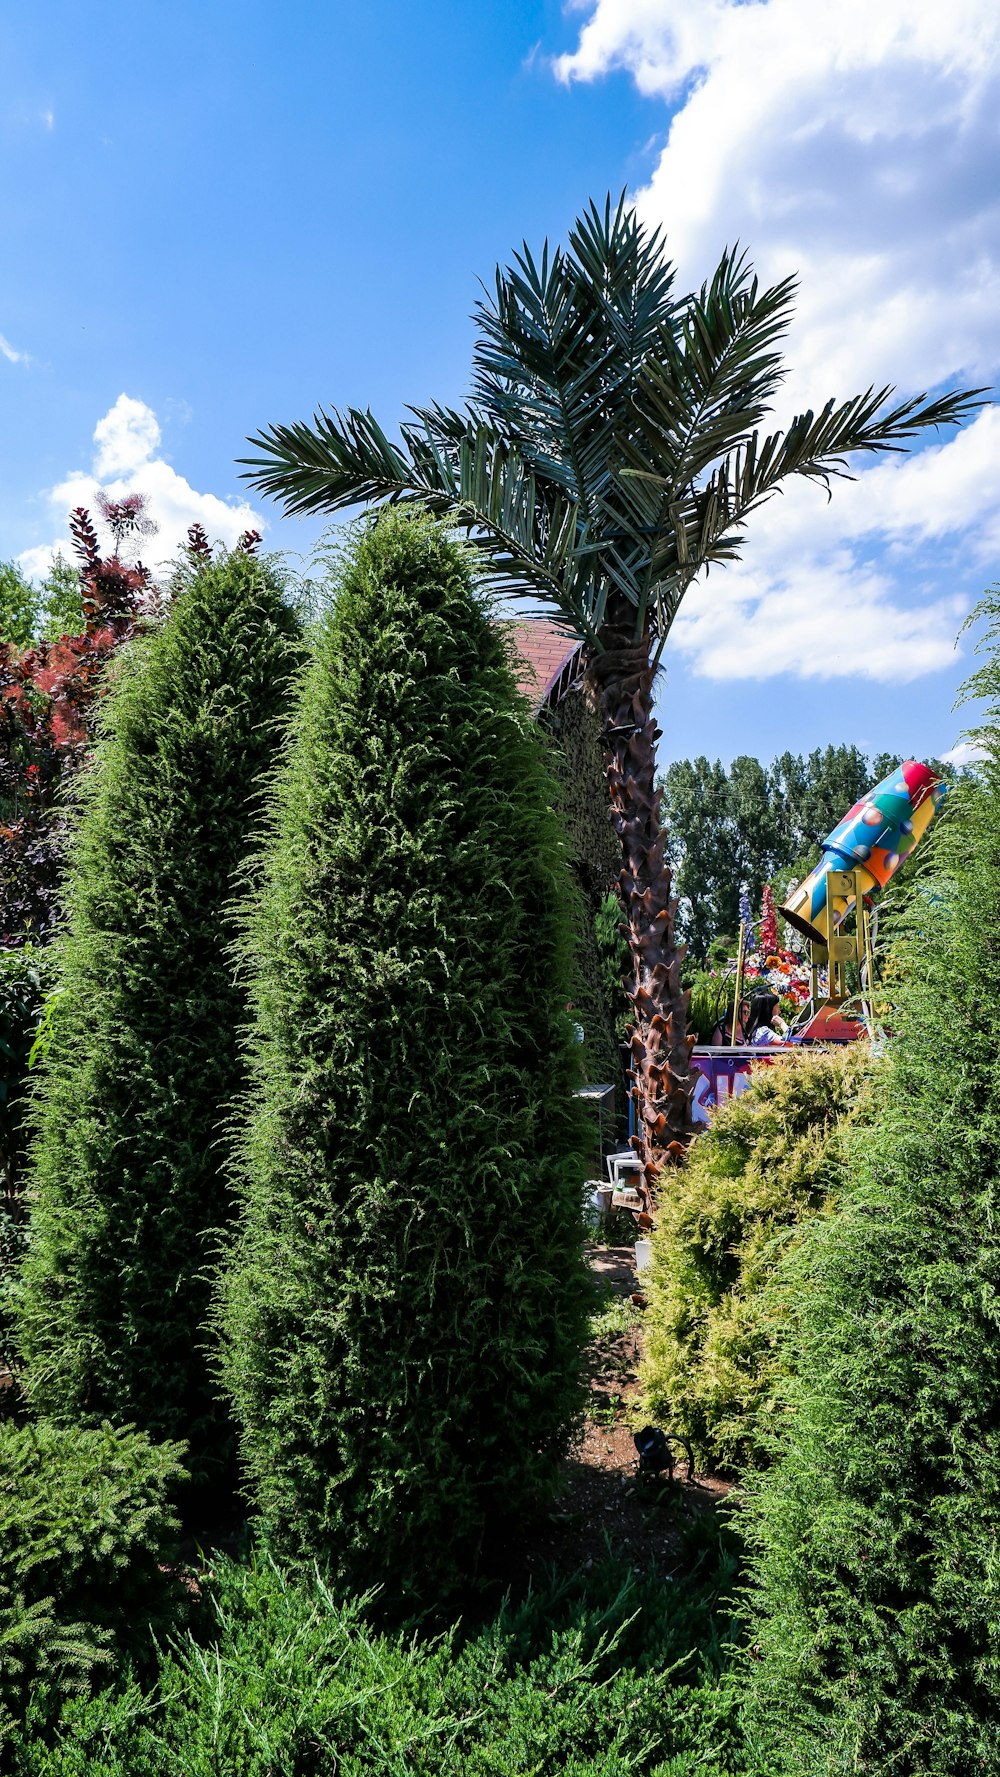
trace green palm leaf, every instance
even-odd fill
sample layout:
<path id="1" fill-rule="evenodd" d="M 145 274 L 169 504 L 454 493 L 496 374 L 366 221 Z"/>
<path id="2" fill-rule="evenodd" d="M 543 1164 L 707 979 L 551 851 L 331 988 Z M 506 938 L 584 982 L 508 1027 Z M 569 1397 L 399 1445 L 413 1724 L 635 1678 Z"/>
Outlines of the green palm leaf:
<path id="1" fill-rule="evenodd" d="M 790 278 L 762 291 L 743 252 L 728 251 L 702 289 L 678 301 L 660 234 L 647 234 L 623 199 L 589 206 L 570 233 L 567 249 L 533 255 L 526 244 L 477 306 L 471 404 L 463 411 L 432 406 L 413 409 L 393 442 L 368 410 L 318 411 L 311 424 L 272 425 L 251 440 L 257 454 L 241 460 L 249 482 L 293 513 L 334 512 L 372 501 L 421 502 L 469 530 L 483 549 L 488 577 L 543 598 L 580 634 L 598 646 L 610 601 L 631 612 L 635 638 L 648 635 L 658 655 L 685 592 L 699 573 L 738 556 L 747 518 L 792 475 L 825 485 L 850 472 L 854 454 L 896 450 L 929 428 L 960 423 L 980 404 L 981 390 L 891 404 L 888 386 L 797 416 L 785 431 L 764 431 L 784 373 L 781 345 L 790 321 L 796 285 Z"/>

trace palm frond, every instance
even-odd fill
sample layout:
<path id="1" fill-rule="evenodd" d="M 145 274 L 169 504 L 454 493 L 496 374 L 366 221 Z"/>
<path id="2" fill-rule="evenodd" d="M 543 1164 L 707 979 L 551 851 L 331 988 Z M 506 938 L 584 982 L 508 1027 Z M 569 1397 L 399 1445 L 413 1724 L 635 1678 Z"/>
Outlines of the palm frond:
<path id="1" fill-rule="evenodd" d="M 777 431 L 761 439 L 756 431 L 725 455 L 701 486 L 691 486 L 671 505 L 668 522 L 651 544 L 649 572 L 659 613 L 657 627 L 662 644 L 687 587 L 702 569 L 738 559 L 747 519 L 792 476 L 802 476 L 820 483 L 829 491 L 832 478 L 852 478 L 851 457 L 858 453 L 897 451 L 910 439 L 931 428 L 960 423 L 983 404 L 984 389 L 960 392 L 929 400 L 926 393 L 887 408 L 892 388 L 871 389 L 839 405 L 830 400 L 817 417 L 810 410 L 796 417 L 785 432 Z M 658 484 L 659 478 L 648 470 L 623 469 L 624 478 Z"/>
<path id="2" fill-rule="evenodd" d="M 476 312 L 479 334 L 474 356 L 473 400 L 490 422 L 516 443 L 523 456 L 547 477 L 575 495 L 587 520 L 592 523 L 606 476 L 615 418 L 604 396 L 611 362 L 595 350 L 591 318 L 562 253 L 545 251 L 537 264 L 526 246 L 513 265 L 497 273 L 495 300 L 480 302 Z"/>
<path id="3" fill-rule="evenodd" d="M 636 635 L 652 634 L 661 648 L 687 587 L 701 571 L 738 557 L 748 516 L 795 474 L 829 485 L 848 474 L 854 453 L 896 450 L 928 428 L 959 423 L 981 405 L 982 390 L 890 404 L 891 389 L 875 390 L 797 417 L 785 431 L 764 431 L 784 370 L 781 350 L 797 286 L 792 278 L 761 290 L 744 253 L 728 250 L 702 289 L 678 301 L 661 235 L 646 232 L 625 200 L 589 205 L 570 232 L 567 249 L 520 250 L 478 305 L 471 403 L 465 408 L 413 407 L 393 441 L 368 411 L 318 412 L 311 425 L 271 426 L 249 441 L 257 453 L 241 460 L 248 482 L 292 513 L 333 512 L 371 501 L 420 501 L 470 531 L 482 548 L 486 575 L 542 596 L 580 634 L 596 643 L 610 601 L 632 608 Z"/>
<path id="4" fill-rule="evenodd" d="M 658 522 L 687 487 L 698 482 L 719 459 L 749 438 L 766 414 L 784 373 L 777 345 L 787 330 L 796 285 L 789 278 L 761 293 L 745 257 L 735 252 L 725 254 L 710 285 L 690 299 L 678 334 L 662 329 L 657 350 L 643 365 L 627 431 L 618 438 L 621 470 L 640 479 L 646 491 L 659 487 L 659 496 L 632 486 L 645 522 Z"/>
<path id="5" fill-rule="evenodd" d="M 487 581 L 501 582 L 553 603 L 582 637 L 597 640 L 591 610 L 595 570 L 587 550 L 579 506 L 554 483 L 538 476 L 513 445 L 493 432 L 476 415 L 437 407 L 412 410 L 416 423 L 402 427 L 402 445 L 392 442 L 369 411 L 318 412 L 311 426 L 272 427 L 252 438 L 260 454 L 242 460 L 252 487 L 280 499 L 285 513 L 331 512 L 370 502 L 417 503 L 449 518 L 474 535 L 484 554 Z"/>
<path id="6" fill-rule="evenodd" d="M 665 253 L 665 241 L 660 229 L 647 233 L 622 193 L 613 213 L 609 195 L 601 212 L 593 201 L 569 232 L 569 260 L 576 282 L 590 293 L 590 302 L 602 327 L 603 356 L 611 355 L 616 407 L 632 398 L 637 374 L 663 330 L 674 327 L 680 307 L 673 299 L 675 268 Z"/>

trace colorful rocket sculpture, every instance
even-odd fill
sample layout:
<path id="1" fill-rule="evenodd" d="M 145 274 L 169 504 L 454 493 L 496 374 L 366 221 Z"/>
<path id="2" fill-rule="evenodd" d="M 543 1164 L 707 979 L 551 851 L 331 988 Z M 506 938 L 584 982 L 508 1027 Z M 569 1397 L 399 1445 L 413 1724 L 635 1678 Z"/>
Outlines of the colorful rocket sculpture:
<path id="1" fill-rule="evenodd" d="M 864 894 L 887 883 L 924 834 L 947 788 L 930 768 L 913 760 L 902 764 L 855 805 L 824 842 L 822 859 L 812 872 L 791 894 L 779 911 L 789 923 L 808 938 L 823 945 L 828 943 L 828 905 L 832 910 L 834 927 L 838 929 L 854 905 L 854 895 L 827 896 L 827 879 L 831 872 L 859 872 L 861 889 Z"/>

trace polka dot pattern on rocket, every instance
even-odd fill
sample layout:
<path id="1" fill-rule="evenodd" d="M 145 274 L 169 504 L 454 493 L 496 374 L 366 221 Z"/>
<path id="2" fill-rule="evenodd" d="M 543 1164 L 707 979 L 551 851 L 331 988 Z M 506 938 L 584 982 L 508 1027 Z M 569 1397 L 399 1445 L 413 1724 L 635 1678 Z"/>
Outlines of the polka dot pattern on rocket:
<path id="1" fill-rule="evenodd" d="M 827 879 L 831 872 L 860 871 L 863 894 L 884 886 L 923 836 L 944 795 L 946 786 L 929 767 L 916 761 L 903 762 L 879 784 L 858 801 L 823 843 L 823 857 L 807 878 L 792 892 L 778 911 L 800 933 L 822 945 L 828 942 Z M 854 895 L 830 897 L 834 927 L 838 929 L 854 905 Z"/>

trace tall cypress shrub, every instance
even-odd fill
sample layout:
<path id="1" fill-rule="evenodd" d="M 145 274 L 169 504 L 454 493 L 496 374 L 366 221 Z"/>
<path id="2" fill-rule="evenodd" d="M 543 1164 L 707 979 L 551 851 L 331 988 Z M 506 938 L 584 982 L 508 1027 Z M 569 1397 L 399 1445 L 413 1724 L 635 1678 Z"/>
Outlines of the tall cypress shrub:
<path id="1" fill-rule="evenodd" d="M 986 757 L 972 780 L 952 791 L 933 844 L 931 873 L 911 899 L 896 953 L 894 1028 L 888 1067 L 875 1084 L 873 1126 L 855 1133 L 851 1183 L 837 1216 L 815 1223 L 782 1279 L 796 1294 L 796 1376 L 789 1388 L 779 1462 L 755 1489 L 744 1518 L 755 1550 L 756 1601 L 748 1724 L 782 1772 L 960 1774 L 997 1769 L 1000 1751 L 1000 932 L 1000 596 L 987 602 L 992 657 L 968 688 L 991 699 Z"/>
<path id="2" fill-rule="evenodd" d="M 391 510 L 368 529 L 342 567 L 338 596 L 303 684 L 295 739 L 277 794 L 265 874 L 244 934 L 255 1009 L 241 1170 L 246 1220 L 223 1286 L 224 1372 L 242 1428 L 242 1452 L 270 1542 L 284 1557 L 321 1561 L 348 1584 L 381 1583 L 388 1597 L 440 1598 L 475 1568 L 486 1539 L 547 1497 L 579 1399 L 577 1374 L 585 1305 L 580 1252 L 582 1163 L 575 1046 L 564 1008 L 572 965 L 572 886 L 542 745 L 512 678 L 504 639 L 470 585 L 469 557 L 438 525 Z"/>
<path id="3" fill-rule="evenodd" d="M 299 657 L 299 627 L 273 568 L 239 551 L 194 570 L 161 628 L 133 643 L 108 700 L 74 841 L 56 1006 L 38 1100 L 29 1194 L 33 1203 L 27 1255 L 15 1310 L 30 1399 L 56 1421 L 136 1423 L 157 1439 L 185 1439 L 196 1482 L 223 1474 L 232 1457 L 232 1435 L 207 1366 L 205 1322 L 218 1233 L 231 1216 L 220 1124 L 242 1081 L 237 1029 L 245 1013 L 243 988 L 232 965 L 229 904 L 251 840 L 262 774 L 273 762 L 276 733 Z"/>

